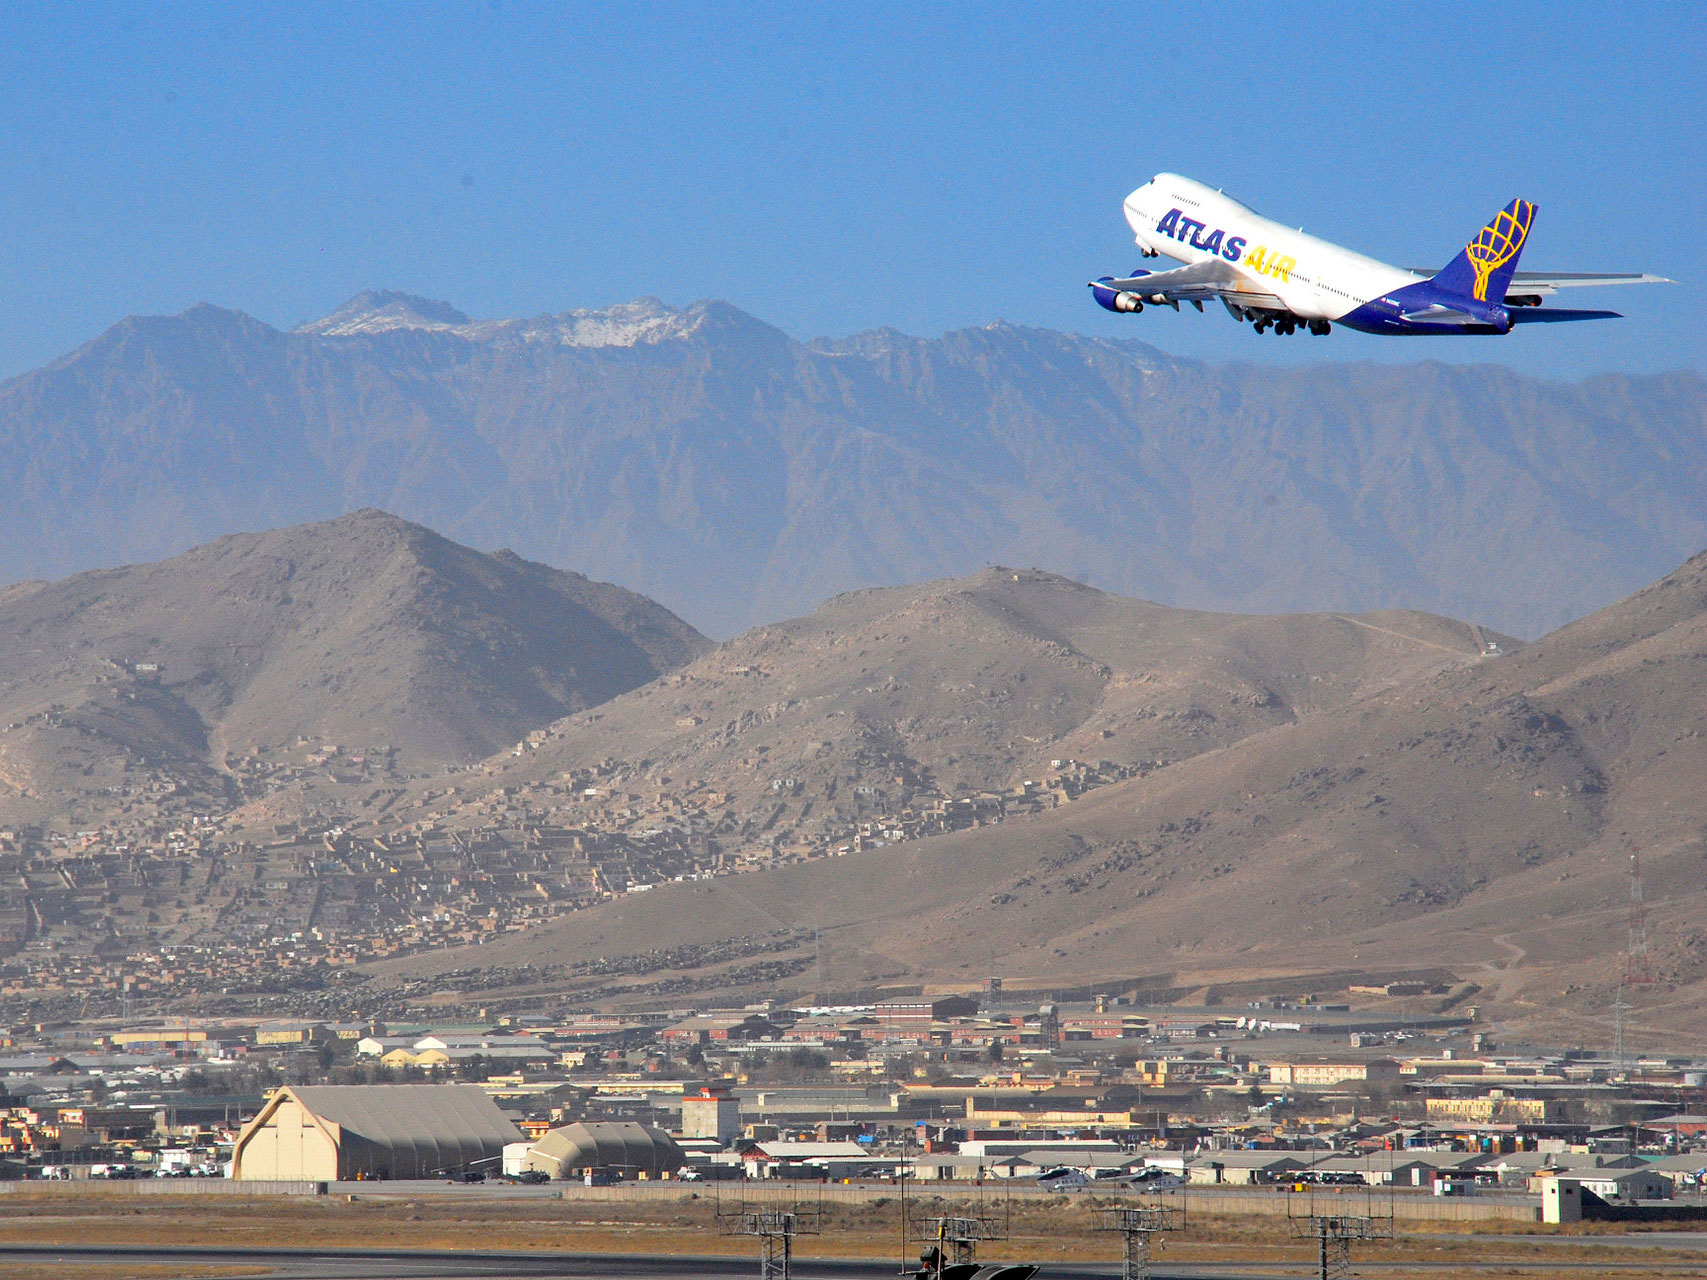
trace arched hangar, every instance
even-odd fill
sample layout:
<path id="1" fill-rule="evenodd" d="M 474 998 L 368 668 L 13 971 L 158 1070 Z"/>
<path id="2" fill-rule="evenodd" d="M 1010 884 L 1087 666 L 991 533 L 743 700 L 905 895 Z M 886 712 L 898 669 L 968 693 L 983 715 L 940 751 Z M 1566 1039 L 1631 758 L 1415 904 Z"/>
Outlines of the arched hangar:
<path id="1" fill-rule="evenodd" d="M 679 1170 L 686 1163 L 683 1151 L 669 1134 L 656 1127 L 633 1122 L 576 1123 L 550 1130 L 529 1148 L 523 1161 L 526 1168 L 543 1172 L 556 1179 L 574 1176 L 589 1170 L 608 1172 L 630 1178 L 656 1178 Z"/>
<path id="2" fill-rule="evenodd" d="M 486 1093 L 476 1086 L 460 1084 L 400 1084 L 396 1085 L 290 1086 L 277 1090 L 241 1132 L 234 1146 L 231 1177 L 246 1180 L 325 1181 L 382 1178 L 439 1178 L 478 1164 L 494 1168 L 506 1145 L 523 1136 Z"/>

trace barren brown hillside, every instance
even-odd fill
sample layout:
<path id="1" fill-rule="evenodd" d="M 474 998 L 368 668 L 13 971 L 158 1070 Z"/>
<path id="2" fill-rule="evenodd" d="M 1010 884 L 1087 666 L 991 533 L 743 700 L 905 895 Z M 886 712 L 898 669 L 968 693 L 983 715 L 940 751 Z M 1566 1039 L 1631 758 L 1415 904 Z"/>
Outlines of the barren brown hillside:
<path id="1" fill-rule="evenodd" d="M 479 964 L 553 963 L 793 927 L 821 928 L 834 985 L 884 979 L 930 984 L 975 981 L 992 961 L 1011 978 L 1079 982 L 1137 974 L 1171 973 L 1181 985 L 1362 966 L 1445 965 L 1482 988 L 1481 999 L 1515 1028 L 1546 1021 L 1551 1032 L 1606 1040 L 1626 925 L 1629 852 L 1639 846 L 1646 873 L 1650 937 L 1660 984 L 1635 991 L 1634 1039 L 1661 1027 L 1702 1038 L 1707 1028 L 1707 572 L 1707 554 L 1632 597 L 1519 651 L 1415 678 L 1099 791 L 1070 806 L 1024 821 L 751 876 L 661 887 L 481 950 Z M 470 964 L 468 954 L 448 953 L 407 962 L 411 970 Z"/>
<path id="2" fill-rule="evenodd" d="M 492 762 L 484 779 L 462 783 L 465 792 L 552 778 L 588 762 L 618 761 L 621 786 L 651 793 L 703 784 L 721 790 L 753 823 L 752 842 L 774 844 L 829 817 L 903 807 L 924 794 L 958 795 L 1038 777 L 1056 760 L 1111 761 L 1117 773 L 1147 772 L 1448 666 L 1476 660 L 1481 648 L 1469 625 L 1418 612 L 1250 616 L 1180 610 L 1112 595 L 1042 571 L 993 567 L 968 578 L 840 595 L 806 618 L 755 629 L 665 677 L 592 712 L 562 721 L 540 750 Z"/>
<path id="3" fill-rule="evenodd" d="M 205 794 L 216 811 L 236 797 L 221 771 L 227 761 L 306 744 L 340 744 L 377 754 L 392 772 L 433 769 L 486 755 L 536 727 L 644 683 L 708 647 L 704 638 L 659 605 L 625 590 L 499 552 L 483 555 L 381 511 L 362 511 L 331 521 L 257 534 L 233 535 L 164 562 L 81 574 L 57 583 L 25 583 L 0 592 L 0 818 L 29 821 L 71 813 L 98 822 L 101 790 L 145 776 Z"/>

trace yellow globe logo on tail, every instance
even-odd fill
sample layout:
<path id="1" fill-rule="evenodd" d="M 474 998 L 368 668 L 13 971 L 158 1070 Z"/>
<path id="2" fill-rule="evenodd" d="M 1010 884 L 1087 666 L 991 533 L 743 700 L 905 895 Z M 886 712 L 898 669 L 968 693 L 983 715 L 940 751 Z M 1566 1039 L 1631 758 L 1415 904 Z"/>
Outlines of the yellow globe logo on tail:
<path id="1" fill-rule="evenodd" d="M 1479 301 L 1486 301 L 1490 276 L 1497 269 L 1514 258 L 1522 249 L 1534 217 L 1535 205 L 1519 198 L 1494 218 L 1465 249 L 1474 274 L 1472 296 Z"/>

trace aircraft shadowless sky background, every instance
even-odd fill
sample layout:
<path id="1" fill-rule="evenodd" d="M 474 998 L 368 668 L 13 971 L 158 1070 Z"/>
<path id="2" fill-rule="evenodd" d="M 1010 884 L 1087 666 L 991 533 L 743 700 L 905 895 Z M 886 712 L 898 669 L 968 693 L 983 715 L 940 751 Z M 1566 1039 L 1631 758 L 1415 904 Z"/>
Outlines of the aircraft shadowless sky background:
<path id="1" fill-rule="evenodd" d="M 7 166 L 0 192 L 0 377 L 22 372 L 73 348 L 126 314 L 174 312 L 205 299 L 286 327 L 323 314 L 363 287 L 392 287 L 446 299 L 478 318 L 528 315 L 657 295 L 672 303 L 723 297 L 803 339 L 889 325 L 923 336 L 995 320 L 1144 339 L 1169 352 L 1214 361 L 1422 360 L 1494 362 L 1557 378 L 1592 371 L 1707 370 L 1703 197 L 1707 8 L 1685 4 L 1227 5 L 834 5 L 539 5 L 495 2 L 413 5 L 16 5 L 0 18 L 0 130 Z M 1113 317 L 1092 305 L 1083 281 L 1139 265 L 1119 209 L 1124 193 L 1164 168 L 1219 186 L 1264 213 L 1399 265 L 1439 268 L 1513 195 L 1539 203 L 1524 269 L 1654 271 L 1686 283 L 1570 295 L 1571 302 L 1625 310 L 1628 320 L 1524 330 L 1503 339 L 1260 338 L 1219 312 Z"/>

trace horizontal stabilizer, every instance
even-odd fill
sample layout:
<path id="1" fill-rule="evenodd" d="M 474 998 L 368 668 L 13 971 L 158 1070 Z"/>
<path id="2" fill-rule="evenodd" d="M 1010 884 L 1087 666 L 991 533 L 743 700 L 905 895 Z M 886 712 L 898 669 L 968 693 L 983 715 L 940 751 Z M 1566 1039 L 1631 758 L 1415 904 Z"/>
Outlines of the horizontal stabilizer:
<path id="1" fill-rule="evenodd" d="M 1512 324 L 1535 323 L 1553 323 L 1603 319 L 1622 318 L 1622 313 L 1605 310 L 1593 310 L 1538 307 L 1534 308 L 1513 308 L 1510 313 Z"/>
<path id="2" fill-rule="evenodd" d="M 1458 309 L 1436 304 L 1419 310 L 1408 310 L 1402 313 L 1402 319 L 1408 322 L 1425 324 L 1432 323 L 1456 325 L 1482 323 L 1480 318 Z"/>

